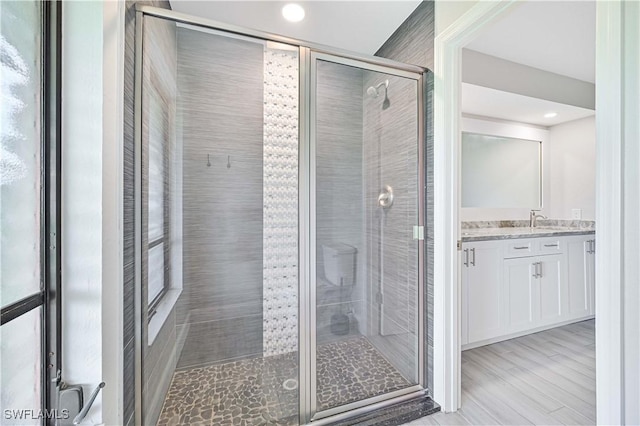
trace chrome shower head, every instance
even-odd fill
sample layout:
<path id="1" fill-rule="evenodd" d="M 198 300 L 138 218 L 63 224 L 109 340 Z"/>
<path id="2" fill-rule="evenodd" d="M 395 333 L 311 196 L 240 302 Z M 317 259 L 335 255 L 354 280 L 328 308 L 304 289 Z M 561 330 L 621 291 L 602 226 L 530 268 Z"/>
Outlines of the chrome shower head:
<path id="1" fill-rule="evenodd" d="M 385 93 L 385 97 L 386 99 L 386 95 L 387 89 L 389 85 L 389 80 L 384 80 L 386 81 L 382 82 L 375 86 L 370 86 L 367 90 L 367 95 L 371 97 L 376 98 L 379 96 L 379 88 L 383 87 L 384 85 Z"/>
<path id="2" fill-rule="evenodd" d="M 387 91 L 389 84 L 389 80 L 384 80 L 386 81 L 382 82 L 375 86 L 370 86 L 367 90 L 367 95 L 371 97 L 376 98 L 380 95 L 379 90 L 384 85 L 384 100 L 382 104 L 382 109 L 385 110 L 390 107 L 390 101 L 387 95 Z"/>

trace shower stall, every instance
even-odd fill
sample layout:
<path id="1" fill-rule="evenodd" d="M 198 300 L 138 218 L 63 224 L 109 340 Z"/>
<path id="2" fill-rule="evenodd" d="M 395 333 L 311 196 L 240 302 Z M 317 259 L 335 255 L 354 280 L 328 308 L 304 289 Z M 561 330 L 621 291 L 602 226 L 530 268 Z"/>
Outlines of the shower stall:
<path id="1" fill-rule="evenodd" d="M 136 172 L 136 195 L 136 372 L 136 420 L 145 424 L 322 424 L 426 395 L 424 228 L 424 69 L 374 57 L 362 56 L 141 5 L 136 15 Z"/>

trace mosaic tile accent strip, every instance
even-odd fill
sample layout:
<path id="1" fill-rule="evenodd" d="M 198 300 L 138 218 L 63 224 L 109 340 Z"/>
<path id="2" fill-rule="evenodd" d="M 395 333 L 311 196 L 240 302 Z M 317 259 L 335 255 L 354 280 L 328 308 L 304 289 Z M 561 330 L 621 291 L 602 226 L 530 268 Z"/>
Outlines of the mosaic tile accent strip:
<path id="1" fill-rule="evenodd" d="M 298 180 L 298 56 L 296 51 L 275 49 L 266 46 L 264 53 L 264 118 L 263 179 L 263 356 L 271 356 L 296 351 L 298 335 L 297 322 L 298 302 L 297 298 L 298 286 Z"/>
<path id="2" fill-rule="evenodd" d="M 405 388 L 412 385 L 394 366 L 390 364 L 372 344 L 364 337 L 360 337 L 324 345 L 318 348 L 317 361 L 317 405 L 319 410 L 323 410 Z"/>
<path id="3" fill-rule="evenodd" d="M 289 380 L 298 378 L 297 351 L 286 354 L 262 358 L 255 358 L 198 368 L 176 371 L 164 404 L 158 425 L 213 425 L 217 426 L 236 425 L 298 425 L 298 388 L 285 389 L 284 383 L 295 384 Z M 369 342 L 364 336 L 319 346 L 317 359 L 318 373 L 318 409 L 323 410 L 407 387 L 411 385 Z"/>

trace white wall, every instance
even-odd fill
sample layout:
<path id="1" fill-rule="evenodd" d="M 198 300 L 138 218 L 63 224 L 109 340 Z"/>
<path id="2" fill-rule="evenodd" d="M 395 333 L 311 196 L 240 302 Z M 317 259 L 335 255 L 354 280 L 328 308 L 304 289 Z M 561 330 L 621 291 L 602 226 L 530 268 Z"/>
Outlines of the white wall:
<path id="1" fill-rule="evenodd" d="M 549 210 L 550 217 L 560 219 L 572 219 L 572 209 L 582 209 L 582 220 L 595 220 L 595 173 L 596 169 L 595 156 L 596 132 L 594 116 L 553 126 L 549 130 L 549 152 L 550 172 L 548 176 L 551 183 L 550 189 Z"/>
<path id="2" fill-rule="evenodd" d="M 503 91 L 546 100 L 593 110 L 595 106 L 595 85 L 590 83 L 517 63 L 464 48 L 462 52 L 463 63 L 462 82 Z"/>
<path id="3" fill-rule="evenodd" d="M 102 419 L 105 425 L 123 423 L 123 277 L 123 145 L 124 77 L 123 73 L 124 65 L 125 4 L 121 1 L 115 2 L 101 2 L 103 7 L 102 86 L 102 281 L 102 378 L 108 385 L 102 391 Z"/>
<path id="4" fill-rule="evenodd" d="M 546 128 L 522 123 L 511 122 L 499 120 L 463 117 L 461 123 L 461 131 L 467 132 L 531 140 L 538 140 L 542 142 L 543 158 L 543 203 L 542 214 L 546 215 L 550 214 L 549 206 L 550 202 L 549 192 L 549 162 L 548 160 L 549 132 Z M 524 208 L 517 209 L 513 208 L 494 209 L 488 208 L 460 208 L 460 221 L 466 221 L 489 220 L 528 220 L 530 209 Z"/>
<path id="5" fill-rule="evenodd" d="M 65 2 L 63 6 L 62 125 L 62 313 L 62 381 L 83 386 L 86 399 L 99 382 L 104 380 L 106 385 L 83 424 L 122 424 L 122 306 L 121 225 L 122 199 L 121 182 L 122 92 L 122 66 L 124 10 L 121 2 Z"/>

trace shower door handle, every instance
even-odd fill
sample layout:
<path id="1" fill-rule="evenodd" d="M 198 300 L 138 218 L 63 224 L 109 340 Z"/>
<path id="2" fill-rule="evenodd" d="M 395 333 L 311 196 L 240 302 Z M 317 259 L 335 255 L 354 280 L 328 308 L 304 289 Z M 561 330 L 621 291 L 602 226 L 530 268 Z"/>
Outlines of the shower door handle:
<path id="1" fill-rule="evenodd" d="M 105 387 L 105 382 L 101 382 L 94 390 L 91 395 L 88 401 L 82 408 L 80 412 L 73 420 L 73 424 L 76 425 L 80 424 L 84 419 L 88 413 L 92 406 L 101 389 Z"/>

